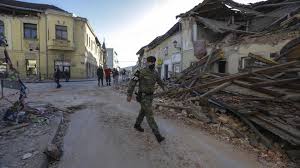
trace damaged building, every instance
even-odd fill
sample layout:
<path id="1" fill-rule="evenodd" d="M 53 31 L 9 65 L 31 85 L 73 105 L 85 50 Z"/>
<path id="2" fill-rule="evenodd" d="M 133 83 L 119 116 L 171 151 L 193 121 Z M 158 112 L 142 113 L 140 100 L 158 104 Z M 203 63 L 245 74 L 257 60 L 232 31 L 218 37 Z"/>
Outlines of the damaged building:
<path id="1" fill-rule="evenodd" d="M 157 65 L 162 78 L 167 79 L 174 74 L 181 72 L 195 63 L 202 66 L 206 71 L 233 74 L 242 71 L 251 67 L 258 67 L 266 64 L 286 50 L 291 48 L 295 51 L 288 51 L 291 58 L 300 51 L 294 46 L 298 45 L 299 31 L 299 11 L 300 5 L 299 1 L 287 0 L 271 0 L 247 5 L 237 3 L 231 0 L 205 0 L 187 12 L 178 15 L 179 21 L 169 30 L 163 35 L 157 37 L 147 45 L 141 48 L 138 52 L 140 62 L 142 63 L 144 58 L 151 55 L 157 57 Z"/>
<path id="2" fill-rule="evenodd" d="M 165 114 L 165 108 L 176 109 L 179 115 L 183 114 L 204 122 L 217 124 L 218 129 L 224 126 L 250 141 L 251 145 L 256 147 L 261 142 L 268 150 L 279 144 L 280 148 L 284 150 L 292 160 L 300 164 L 300 104 L 300 53 L 299 14 L 300 2 L 289 0 L 271 0 L 248 5 L 240 4 L 230 0 L 205 0 L 189 11 L 178 16 L 179 20 L 167 33 L 154 39 L 151 43 L 141 48 L 138 53 L 141 65 L 144 58 L 151 55 L 157 57 L 158 71 L 161 67 L 161 77 L 168 80 L 168 91 L 156 93 L 162 103 L 157 104 Z M 247 127 L 248 133 L 234 122 L 228 124 L 228 120 L 231 116 Z M 176 76 L 176 60 L 180 63 L 180 74 Z M 165 75 L 167 70 L 169 75 Z"/>

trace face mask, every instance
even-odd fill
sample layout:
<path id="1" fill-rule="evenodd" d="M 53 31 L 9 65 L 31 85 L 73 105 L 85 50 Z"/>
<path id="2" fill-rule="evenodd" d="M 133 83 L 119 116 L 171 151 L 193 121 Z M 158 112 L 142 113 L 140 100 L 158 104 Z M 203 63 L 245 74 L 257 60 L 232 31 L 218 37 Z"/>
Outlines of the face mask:
<path id="1" fill-rule="evenodd" d="M 155 67 L 155 64 L 151 64 L 150 66 L 149 64 L 149 67 L 152 71 Z"/>

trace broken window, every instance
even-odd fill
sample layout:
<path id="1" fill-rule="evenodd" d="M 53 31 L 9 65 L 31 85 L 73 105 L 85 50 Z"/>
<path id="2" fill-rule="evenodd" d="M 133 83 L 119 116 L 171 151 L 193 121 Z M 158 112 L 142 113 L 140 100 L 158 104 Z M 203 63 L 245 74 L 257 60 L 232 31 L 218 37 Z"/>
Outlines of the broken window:
<path id="1" fill-rule="evenodd" d="M 56 25 L 56 39 L 61 40 L 67 40 L 68 39 L 67 26 L 64 26 Z"/>
<path id="2" fill-rule="evenodd" d="M 24 23 L 24 38 L 27 39 L 37 39 L 37 24 Z"/>
<path id="3" fill-rule="evenodd" d="M 266 64 L 260 61 L 254 59 L 250 57 L 242 57 L 240 61 L 239 68 L 242 69 L 247 69 L 258 68 L 266 65 Z"/>

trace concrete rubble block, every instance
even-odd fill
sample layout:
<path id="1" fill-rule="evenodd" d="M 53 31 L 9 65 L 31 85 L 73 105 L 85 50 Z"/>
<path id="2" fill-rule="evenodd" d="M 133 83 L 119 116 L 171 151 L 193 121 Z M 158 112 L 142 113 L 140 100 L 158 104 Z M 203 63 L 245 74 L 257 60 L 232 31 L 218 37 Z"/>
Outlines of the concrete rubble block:
<path id="1" fill-rule="evenodd" d="M 58 147 L 57 146 L 57 145 L 51 143 L 50 145 L 49 143 L 46 149 L 45 153 L 50 159 L 54 160 L 59 161 L 62 154 L 61 149 L 60 151 Z"/>

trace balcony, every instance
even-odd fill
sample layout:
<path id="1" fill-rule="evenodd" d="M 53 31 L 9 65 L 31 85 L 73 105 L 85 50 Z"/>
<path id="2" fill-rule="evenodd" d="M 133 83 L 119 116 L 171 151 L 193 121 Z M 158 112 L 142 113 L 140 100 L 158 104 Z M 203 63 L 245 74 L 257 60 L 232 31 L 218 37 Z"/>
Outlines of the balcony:
<path id="1" fill-rule="evenodd" d="M 52 41 L 48 43 L 48 49 L 51 50 L 66 50 L 73 51 L 75 49 L 73 45 L 72 46 L 71 41 L 67 40 L 65 40 L 53 39 Z"/>

